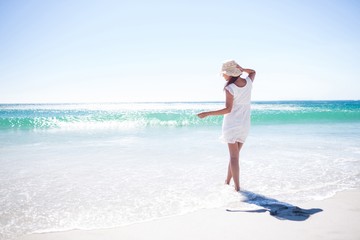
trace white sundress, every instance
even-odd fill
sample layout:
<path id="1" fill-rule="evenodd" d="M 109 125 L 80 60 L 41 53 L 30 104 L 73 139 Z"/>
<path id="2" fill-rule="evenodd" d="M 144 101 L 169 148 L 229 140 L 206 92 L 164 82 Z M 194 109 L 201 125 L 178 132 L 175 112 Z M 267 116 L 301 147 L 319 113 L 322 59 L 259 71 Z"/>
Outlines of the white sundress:
<path id="1" fill-rule="evenodd" d="M 224 116 L 222 128 L 222 134 L 221 138 L 223 142 L 229 143 L 233 143 L 237 142 L 244 143 L 249 133 L 250 127 L 250 123 L 251 109 L 250 104 L 251 100 L 252 80 L 248 77 L 245 78 L 247 84 L 243 87 L 238 87 L 233 83 L 224 88 L 229 91 L 234 97 L 232 111 Z"/>

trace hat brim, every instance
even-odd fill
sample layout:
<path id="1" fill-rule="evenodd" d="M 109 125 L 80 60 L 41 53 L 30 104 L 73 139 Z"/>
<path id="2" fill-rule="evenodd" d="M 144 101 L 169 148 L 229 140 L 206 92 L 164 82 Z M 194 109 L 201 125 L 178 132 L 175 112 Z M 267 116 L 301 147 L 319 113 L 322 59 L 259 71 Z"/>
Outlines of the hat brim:
<path id="1" fill-rule="evenodd" d="M 230 70 L 232 71 L 226 70 L 224 70 L 220 73 L 225 74 L 229 76 L 236 77 L 237 77 L 241 75 L 243 73 L 240 69 L 236 68 L 234 69 Z"/>

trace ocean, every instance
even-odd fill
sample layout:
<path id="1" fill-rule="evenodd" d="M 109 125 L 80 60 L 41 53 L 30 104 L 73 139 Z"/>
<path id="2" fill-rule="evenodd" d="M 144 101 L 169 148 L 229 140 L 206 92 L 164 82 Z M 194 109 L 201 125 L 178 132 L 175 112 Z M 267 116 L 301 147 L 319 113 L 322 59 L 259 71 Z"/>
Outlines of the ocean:
<path id="1" fill-rule="evenodd" d="M 224 184 L 228 162 L 228 146 L 220 141 L 222 116 L 199 119 L 195 114 L 201 111 L 221 109 L 225 104 L 221 102 L 158 102 L 152 103 L 46 104 L 0 104 L 0 239 L 13 239 L 25 234 L 68 230 L 109 228 L 192 212 L 202 209 L 241 205 L 241 197 L 232 187 Z M 240 188 L 291 204 L 296 204 L 329 198 L 337 192 L 360 187 L 360 101 L 283 101 L 279 102 L 252 102 L 252 125 L 250 134 L 240 154 Z"/>

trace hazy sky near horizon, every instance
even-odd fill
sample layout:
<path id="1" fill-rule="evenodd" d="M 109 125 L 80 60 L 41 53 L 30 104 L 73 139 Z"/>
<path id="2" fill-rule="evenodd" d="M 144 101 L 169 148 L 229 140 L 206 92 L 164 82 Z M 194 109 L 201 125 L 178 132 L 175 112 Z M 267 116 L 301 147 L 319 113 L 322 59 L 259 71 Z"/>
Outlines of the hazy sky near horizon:
<path id="1" fill-rule="evenodd" d="M 360 99 L 360 2 L 347 0 L 292 1 L 288 0 L 278 1 L 189 1 L 122 1 L 64 0 L 60 1 L 20 0 L 2 0 L 0 4 L 0 103 L 77 102 L 163 101 L 224 101 L 223 86 L 225 82 L 219 74 L 223 60 L 234 59 L 243 67 L 256 69 L 257 73 L 253 90 L 253 100 L 323 100 Z"/>

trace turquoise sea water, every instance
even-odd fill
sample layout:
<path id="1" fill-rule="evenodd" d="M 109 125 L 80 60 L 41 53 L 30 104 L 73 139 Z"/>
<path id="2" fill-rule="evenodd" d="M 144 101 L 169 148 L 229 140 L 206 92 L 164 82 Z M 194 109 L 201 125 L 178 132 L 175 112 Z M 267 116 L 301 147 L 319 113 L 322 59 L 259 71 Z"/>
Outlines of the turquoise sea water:
<path id="1" fill-rule="evenodd" d="M 12 129 L 40 129 L 67 128 L 74 126 L 92 126 L 96 125 L 104 127 L 122 127 L 137 126 L 141 127 L 158 126 L 216 126 L 220 125 L 222 121 L 222 117 L 215 117 L 202 120 L 198 119 L 194 114 L 200 110 L 215 107 L 221 107 L 222 103 L 205 103 L 135 103 L 101 104 L 29 104 L 25 105 L 21 104 L 6 104 L 0 105 L 0 130 Z M 359 101 L 299 101 L 295 102 L 258 102 L 253 104 L 252 125 L 267 124 L 310 123 L 329 122 L 333 123 L 348 122 L 358 122 L 360 117 Z"/>
<path id="2" fill-rule="evenodd" d="M 240 202 L 240 195 L 224 184 L 228 160 L 227 146 L 220 141 L 222 117 L 197 118 L 196 113 L 205 110 L 222 108 L 224 104 L 217 102 L 173 103 L 121 103 L 99 104 L 0 104 L 0 239 L 12 239 L 27 233 L 83 229 L 108 228 L 190 212 L 205 208 L 234 206 Z M 292 204 L 300 204 L 305 201 L 328 198 L 339 191 L 360 187 L 360 101 L 291 101 L 287 102 L 256 102 L 252 104 L 252 129 L 240 155 L 241 169 L 241 188 Z"/>

